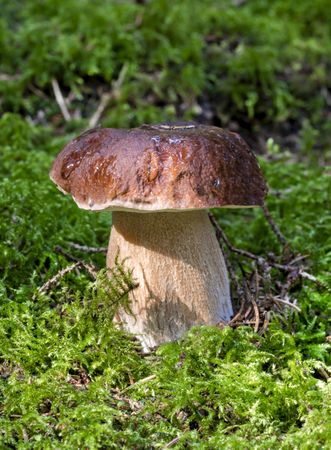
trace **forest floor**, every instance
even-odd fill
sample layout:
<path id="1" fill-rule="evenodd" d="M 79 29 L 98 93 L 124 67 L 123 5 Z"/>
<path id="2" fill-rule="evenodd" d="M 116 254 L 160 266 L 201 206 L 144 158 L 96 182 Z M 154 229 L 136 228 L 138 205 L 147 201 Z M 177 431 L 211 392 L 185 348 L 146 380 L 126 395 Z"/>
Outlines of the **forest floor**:
<path id="1" fill-rule="evenodd" d="M 160 0 L 152 2 L 129 2 L 61 0 L 26 1 L 23 8 L 18 1 L 0 2 L 2 13 L 0 21 L 0 361 L 0 449 L 167 449 L 328 449 L 331 445 L 330 326 L 331 274 L 331 190 L 329 161 L 331 156 L 330 11 L 327 0 L 316 1 L 313 10 L 308 0 L 296 4 L 282 0 L 270 2 L 222 1 L 222 15 L 216 0 L 181 2 L 173 7 Z M 149 354 L 143 354 L 137 341 L 114 325 L 113 316 L 128 292 L 119 292 L 118 298 L 109 298 L 104 253 L 111 227 L 111 215 L 107 212 L 94 214 L 79 210 L 71 199 L 61 194 L 47 177 L 54 157 L 72 137 L 93 126 L 126 127 L 177 119 L 216 125 L 240 132 L 255 150 L 270 189 L 264 209 L 213 209 L 214 228 L 232 271 L 232 294 L 236 308 L 235 317 L 227 327 L 195 327 L 178 342 L 165 344 Z M 102 249 L 96 254 L 81 246 Z"/>

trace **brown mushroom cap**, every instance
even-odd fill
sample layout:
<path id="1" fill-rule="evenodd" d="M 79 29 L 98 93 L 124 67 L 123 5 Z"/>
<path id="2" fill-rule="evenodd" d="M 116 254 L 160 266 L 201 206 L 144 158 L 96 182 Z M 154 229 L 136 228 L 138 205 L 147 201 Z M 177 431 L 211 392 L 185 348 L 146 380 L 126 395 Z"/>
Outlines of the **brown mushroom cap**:
<path id="1" fill-rule="evenodd" d="M 105 128 L 93 129 L 81 135 L 68 144 L 57 157 L 50 172 L 50 177 L 62 192 L 71 194 L 80 208 L 93 210 L 123 210 L 154 211 L 200 209 L 216 207 L 245 207 L 262 205 L 267 191 L 266 185 L 256 158 L 242 138 L 237 134 L 215 127 L 187 123 L 183 124 L 144 125 L 130 130 Z"/>

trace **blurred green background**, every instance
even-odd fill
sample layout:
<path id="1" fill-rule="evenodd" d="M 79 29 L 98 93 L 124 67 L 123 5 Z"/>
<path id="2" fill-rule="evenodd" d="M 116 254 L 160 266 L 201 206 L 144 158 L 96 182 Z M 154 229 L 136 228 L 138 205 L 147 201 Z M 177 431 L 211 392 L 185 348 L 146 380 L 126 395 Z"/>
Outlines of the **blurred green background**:
<path id="1" fill-rule="evenodd" d="M 329 0 L 211 0 L 170 2 L 163 0 L 118 1 L 102 0 L 0 0 L 0 441 L 0 449 L 132 449 L 246 449 L 326 449 L 331 447 L 330 314 L 331 221 L 330 213 L 331 97 L 331 9 Z M 209 326 L 193 330 L 178 343 L 167 344 L 147 357 L 142 356 L 135 342 L 112 323 L 114 311 L 99 278 L 95 283 L 85 271 L 71 272 L 49 293 L 38 294 L 36 289 L 70 263 L 70 259 L 56 250 L 57 245 L 103 269 L 105 256 L 73 252 L 70 242 L 93 246 L 107 246 L 111 222 L 110 213 L 93 214 L 81 211 L 50 182 L 47 174 L 54 157 L 69 140 L 91 126 L 127 127 L 176 119 L 221 126 L 240 133 L 258 155 L 270 188 L 267 205 L 295 252 L 306 255 L 305 268 L 323 284 L 300 282 L 291 288 L 291 298 L 300 308 L 300 313 L 290 309 L 274 313 L 269 329 L 261 336 L 248 327 L 220 330 Z M 222 210 L 214 213 L 234 245 L 264 256 L 271 252 L 280 256 L 282 249 L 259 210 Z M 273 273 L 271 290 L 279 282 Z"/>
<path id="2" fill-rule="evenodd" d="M 101 122 L 106 126 L 135 126 L 145 122 L 182 118 L 238 129 L 251 136 L 255 143 L 260 143 L 260 138 L 273 136 L 295 151 L 306 152 L 324 146 L 330 134 L 331 12 L 327 0 L 306 1 L 228 0 L 186 0 L 173 4 L 164 0 L 145 1 L 33 0 L 17 1 L 0 1 L 1 13 L 0 32 L 1 75 L 0 79 L 1 111 L 12 111 L 21 113 L 36 123 L 60 125 L 61 120 L 52 90 L 52 78 L 57 80 L 68 103 L 68 108 L 73 119 L 79 122 L 90 117 L 98 105 L 102 94 L 111 92 L 120 76 L 121 82 Z"/>

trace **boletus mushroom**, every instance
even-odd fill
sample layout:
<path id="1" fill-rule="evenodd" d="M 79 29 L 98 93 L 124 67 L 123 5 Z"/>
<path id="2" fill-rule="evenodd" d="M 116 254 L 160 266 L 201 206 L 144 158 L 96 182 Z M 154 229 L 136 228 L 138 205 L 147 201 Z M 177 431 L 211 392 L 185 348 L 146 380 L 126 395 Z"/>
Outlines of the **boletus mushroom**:
<path id="1" fill-rule="evenodd" d="M 227 323 L 233 314 L 229 283 L 225 262 L 207 213 L 208 208 L 233 207 L 252 207 L 263 204 L 267 189 L 256 158 L 240 135 L 216 127 L 185 123 L 171 124 L 145 125 L 130 130 L 101 128 L 86 132 L 69 143 L 57 157 L 51 170 L 50 177 L 63 193 L 70 193 L 79 207 L 93 211 L 112 210 L 112 228 L 107 257 L 107 267 L 113 268 L 117 254 L 132 269 L 139 286 L 130 292 L 131 314 L 121 309 L 119 315 L 124 328 L 138 336 L 145 349 L 177 339 L 193 325 Z"/>

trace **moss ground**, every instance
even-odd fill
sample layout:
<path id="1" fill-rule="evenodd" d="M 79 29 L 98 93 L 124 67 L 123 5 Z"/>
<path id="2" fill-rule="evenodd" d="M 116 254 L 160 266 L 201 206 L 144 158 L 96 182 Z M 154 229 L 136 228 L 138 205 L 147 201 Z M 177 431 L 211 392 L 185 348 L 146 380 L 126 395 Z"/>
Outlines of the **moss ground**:
<path id="1" fill-rule="evenodd" d="M 126 63 L 126 75 L 119 94 L 113 98 L 103 117 L 102 125 L 124 126 L 179 117 L 242 129 L 251 142 L 262 141 L 260 160 L 270 188 L 268 207 L 295 252 L 307 255 L 305 268 L 325 285 L 330 285 L 331 245 L 331 187 L 327 159 L 330 154 L 329 59 L 330 9 L 326 1 L 292 3 L 285 1 L 215 2 L 181 2 L 172 7 L 165 1 L 139 2 L 40 1 L 0 2 L 3 13 L 0 22 L 1 91 L 0 148 L 0 449 L 166 449 L 327 449 L 331 447 L 330 333 L 330 291 L 306 279 L 294 285 L 289 292 L 302 311 L 287 309 L 273 315 L 269 328 L 262 336 L 249 327 L 229 328 L 204 327 L 192 329 L 180 342 L 163 345 L 150 355 L 142 355 L 136 342 L 112 323 L 117 304 L 106 295 L 103 283 L 104 254 L 87 255 L 70 247 L 70 242 L 98 247 L 107 245 L 111 223 L 110 213 L 89 214 L 78 209 L 72 201 L 58 192 L 48 178 L 50 164 L 63 144 L 84 128 L 103 95 Z M 282 251 L 260 210 L 222 210 L 214 213 L 233 244 L 261 255 Z M 38 288 L 71 262 L 56 246 L 94 264 L 101 272 L 95 282 L 85 269 L 69 272 L 48 292 L 38 294 Z M 66 124 L 53 98 L 52 79 L 56 77 L 65 96 L 69 96 L 69 111 L 75 119 Z"/>

